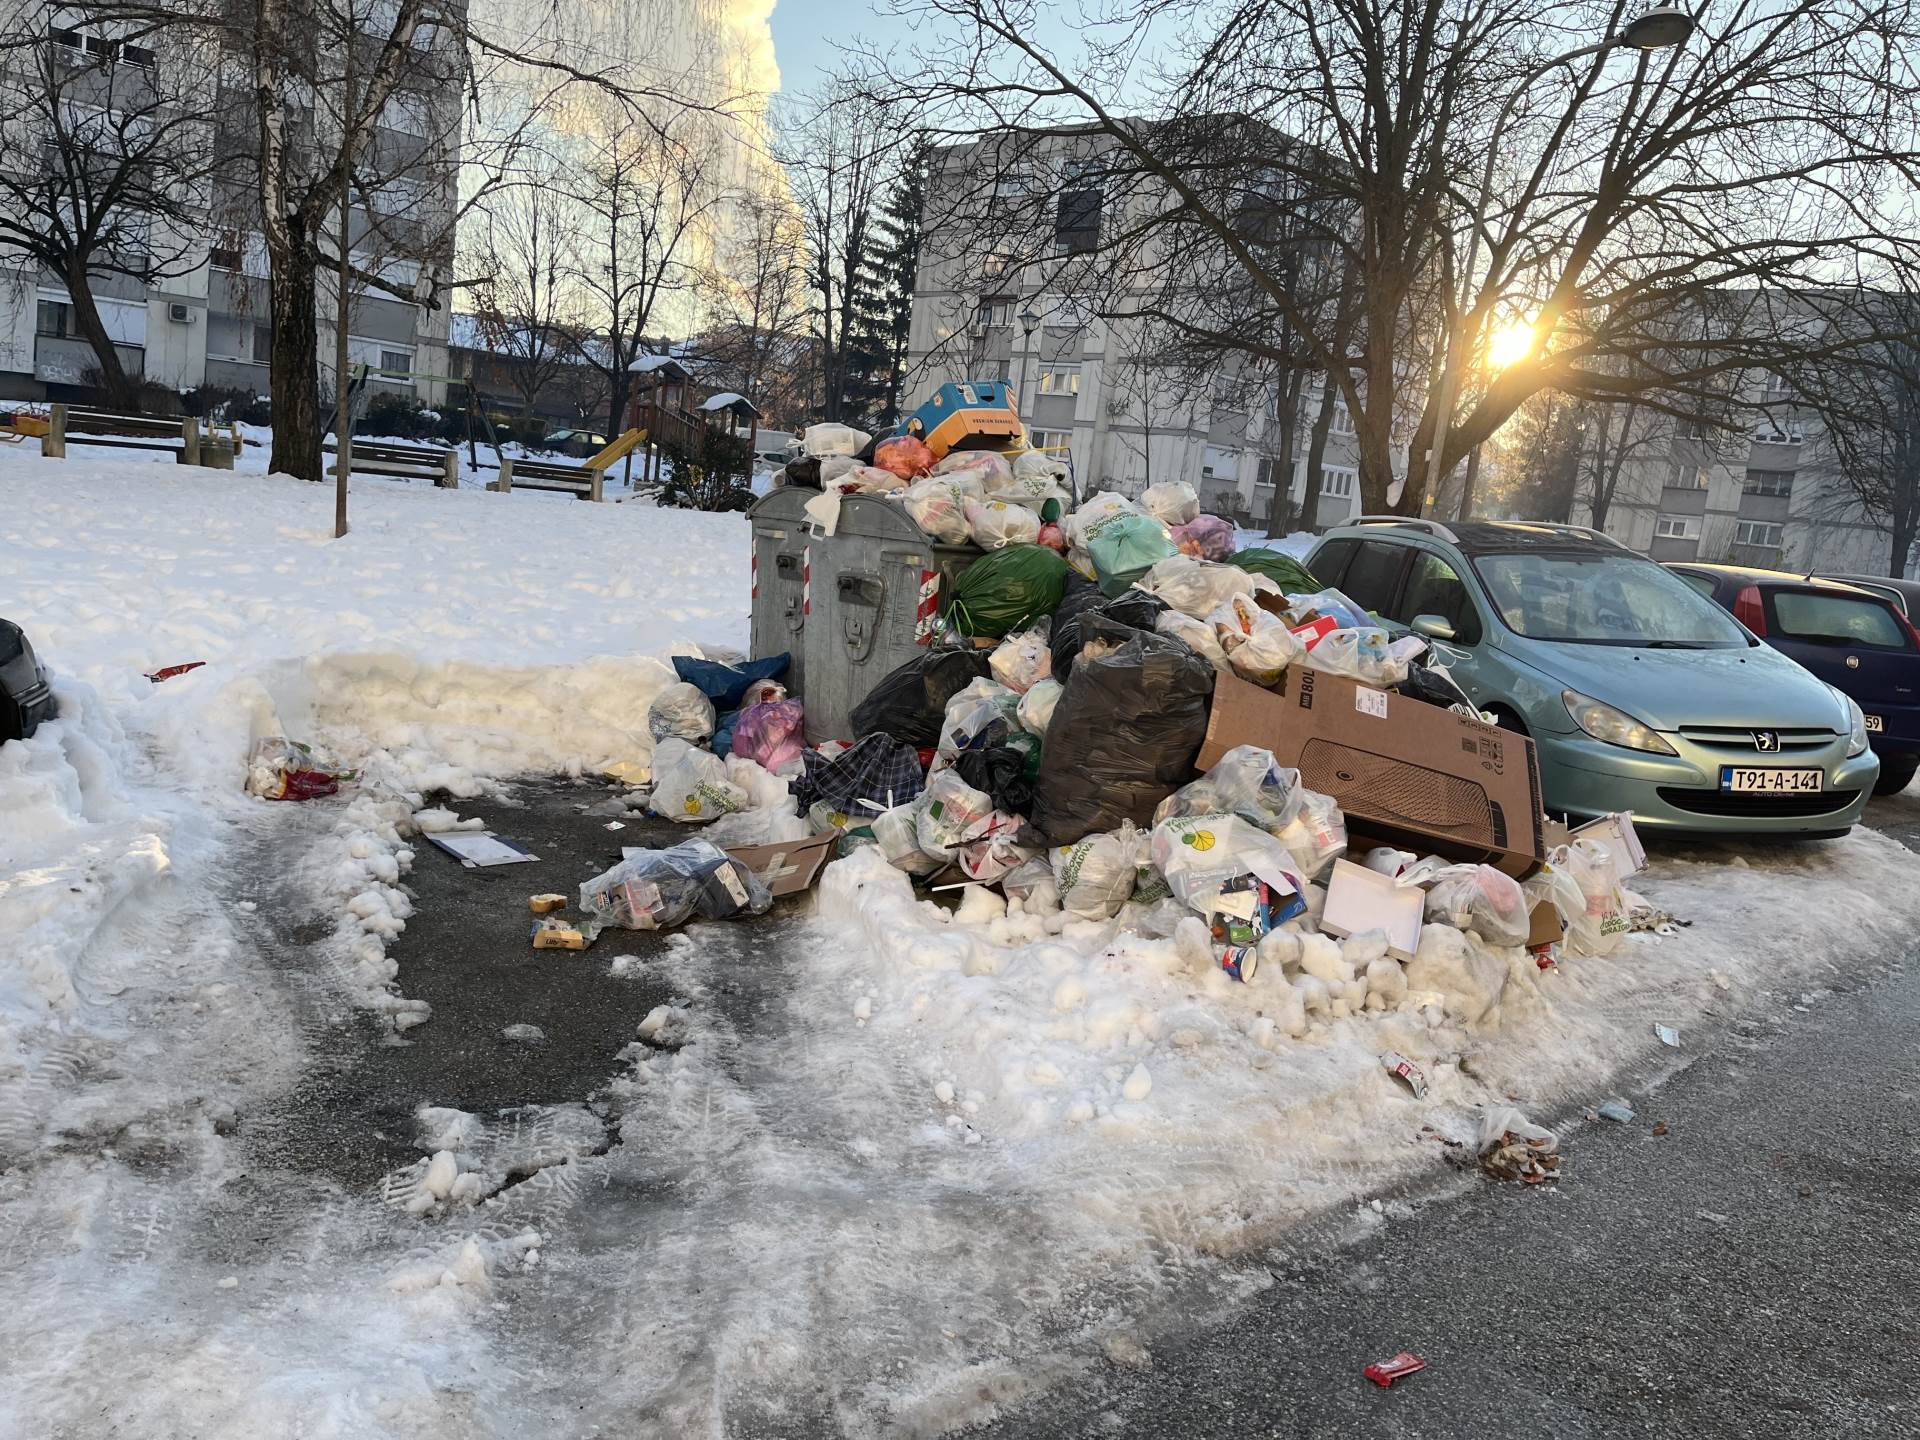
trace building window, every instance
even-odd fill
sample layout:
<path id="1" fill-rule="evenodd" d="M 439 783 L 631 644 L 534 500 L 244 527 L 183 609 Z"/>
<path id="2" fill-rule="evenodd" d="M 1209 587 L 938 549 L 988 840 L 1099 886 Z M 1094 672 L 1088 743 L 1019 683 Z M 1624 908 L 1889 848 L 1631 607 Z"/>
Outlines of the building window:
<path id="1" fill-rule="evenodd" d="M 1769 417 L 1761 418 L 1753 432 L 1753 438 L 1757 443 L 1772 444 L 1798 444 L 1803 442 L 1803 432 L 1800 422 L 1782 417 Z"/>
<path id="2" fill-rule="evenodd" d="M 1656 517 L 1654 534 L 1656 538 L 1671 539 L 1698 539 L 1700 532 L 1700 518 L 1695 516 L 1672 516 L 1662 515 Z"/>
<path id="3" fill-rule="evenodd" d="M 1742 521 L 1736 524 L 1735 540 L 1737 544 L 1777 550 L 1781 546 L 1782 526 L 1777 523 Z"/>
<path id="4" fill-rule="evenodd" d="M 1079 395 L 1082 373 L 1081 364 L 1061 364 L 1055 363 L 1042 368 L 1039 378 L 1039 394 Z"/>
<path id="5" fill-rule="evenodd" d="M 974 324 L 976 329 L 1003 328 L 1010 326 L 1013 300 L 1004 298 L 991 298 L 980 301 L 976 309 Z"/>
<path id="6" fill-rule="evenodd" d="M 1790 495 L 1795 472 L 1788 470 L 1749 469 L 1746 473 L 1743 489 L 1744 494 L 1786 497 Z"/>
<path id="7" fill-rule="evenodd" d="M 1031 449 L 1040 450 L 1065 451 L 1070 445 L 1072 436 L 1070 431 L 1033 429 L 1029 431 L 1029 441 Z"/>
<path id="8" fill-rule="evenodd" d="M 253 357 L 256 362 L 266 363 L 271 355 L 272 349 L 272 333 L 270 325 L 256 325 L 253 329 Z"/>
<path id="9" fill-rule="evenodd" d="M 1707 466 L 1681 463 L 1673 466 L 1668 482 L 1669 488 L 1692 490 L 1704 490 L 1708 488 L 1709 474 Z"/>
<path id="10" fill-rule="evenodd" d="M 1062 179 L 1056 218 L 1055 251 L 1061 254 L 1090 253 L 1098 248 L 1103 195 L 1102 180 L 1098 167 L 1086 162 L 1075 162 L 1068 165 Z"/>
<path id="11" fill-rule="evenodd" d="M 1066 295 L 1056 298 L 1046 310 L 1044 324 L 1046 329 L 1056 331 L 1075 331 L 1083 329 L 1090 323 L 1094 307 L 1088 299 L 1080 296 Z"/>
<path id="12" fill-rule="evenodd" d="M 379 353 L 379 369 L 388 373 L 382 378 L 403 383 L 412 383 L 413 354 L 408 351 L 382 349 Z"/>
<path id="13" fill-rule="evenodd" d="M 241 267 L 241 256 L 238 249 L 229 247 L 213 246 L 209 250 L 209 264 L 212 268 L 237 273 Z"/>
<path id="14" fill-rule="evenodd" d="M 72 327 L 71 306 L 65 302 L 40 300 L 37 307 L 36 334 L 43 336 L 65 338 L 73 333 Z"/>
<path id="15" fill-rule="evenodd" d="M 1344 402 L 1337 402 L 1333 411 L 1330 423 L 1330 433 L 1339 436 L 1352 436 L 1356 433 L 1350 413 Z"/>
<path id="16" fill-rule="evenodd" d="M 1353 493 L 1354 484 L 1357 474 L 1356 470 L 1343 468 L 1323 468 L 1321 472 L 1321 495 L 1339 498 L 1350 498 Z"/>
<path id="17" fill-rule="evenodd" d="M 1224 481 L 1237 485 L 1240 471 L 1241 452 L 1208 446 L 1203 454 L 1202 478 Z"/>

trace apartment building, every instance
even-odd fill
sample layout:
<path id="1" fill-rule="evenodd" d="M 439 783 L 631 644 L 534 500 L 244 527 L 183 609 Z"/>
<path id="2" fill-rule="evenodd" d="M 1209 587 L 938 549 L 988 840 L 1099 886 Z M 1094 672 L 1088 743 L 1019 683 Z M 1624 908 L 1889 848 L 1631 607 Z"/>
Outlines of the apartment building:
<path id="1" fill-rule="evenodd" d="M 1272 504 L 1279 429 L 1277 400 L 1229 373 L 1199 373 L 1155 360 L 1145 322 L 1128 315 L 1109 289 L 1101 300 L 1091 292 L 1093 276 L 1075 271 L 1075 257 L 1096 252 L 1103 232 L 1141 198 L 1107 194 L 1086 131 L 1065 129 L 1024 142 L 1016 164 L 995 155 L 988 140 L 947 148 L 936 158 L 929 211 L 958 195 L 983 195 L 977 214 L 993 214 L 993 199 L 1007 200 L 1007 216 L 988 223 L 1038 237 L 982 261 L 977 249 L 942 232 L 974 223 L 961 204 L 961 216 L 928 213 L 916 276 L 904 391 L 911 398 L 947 381 L 996 378 L 1012 385 L 1034 444 L 1069 451 L 1081 490 L 1108 489 L 1133 496 L 1157 481 L 1184 481 L 1195 486 L 1206 509 L 1249 523 L 1264 523 Z M 1357 511 L 1359 500 L 1353 426 L 1339 406 L 1319 475 L 1321 525 L 1334 525 Z M 1319 404 L 1319 384 L 1303 386 L 1289 489 L 1296 515 L 1306 488 L 1307 434 Z"/>
<path id="2" fill-rule="evenodd" d="M 57 85 L 80 66 L 146 67 L 172 103 L 205 108 L 216 153 L 236 157 L 230 172 L 209 180 L 200 221 L 188 235 L 154 226 L 154 244 L 176 260 L 151 284 L 116 275 L 90 276 L 89 289 L 128 377 L 144 383 L 143 405 L 165 409 L 172 395 L 204 389 L 234 395 L 267 395 L 271 331 L 266 256 L 258 231 L 258 201 L 247 170 L 257 137 L 246 65 L 216 65 L 188 80 L 172 74 L 164 33 L 134 45 L 82 10 L 49 8 L 45 44 Z M 419 294 L 423 264 L 450 269 L 461 116 L 458 88 L 422 79 L 385 108 L 372 148 L 382 180 L 374 193 L 358 196 L 349 216 L 350 253 L 357 264 Z M 0 249 L 0 400 L 92 400 L 95 354 L 74 323 L 70 296 L 60 278 Z M 445 399 L 450 314 L 364 288 L 350 302 L 347 314 L 349 363 L 391 373 L 376 380 L 376 389 L 413 394 L 431 405 Z M 331 388 L 335 353 L 336 281 L 324 272 L 319 285 L 321 386 Z M 15 54 L 10 84 L 33 84 L 39 57 Z M 452 31 L 435 30 L 425 45 L 456 46 Z M 16 131 L 12 153 L 31 152 Z"/>

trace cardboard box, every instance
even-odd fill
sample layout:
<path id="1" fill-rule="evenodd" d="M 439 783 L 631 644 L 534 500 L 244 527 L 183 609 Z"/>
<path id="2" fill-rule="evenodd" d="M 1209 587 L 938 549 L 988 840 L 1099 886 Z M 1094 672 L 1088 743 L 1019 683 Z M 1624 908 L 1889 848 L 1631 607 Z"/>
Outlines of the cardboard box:
<path id="1" fill-rule="evenodd" d="M 1564 937 L 1566 924 L 1557 906 L 1549 901 L 1542 901 L 1533 907 L 1530 913 L 1530 926 L 1526 944 L 1528 948 L 1560 943 Z"/>
<path id="2" fill-rule="evenodd" d="M 810 889 L 832 856 L 841 835 L 836 831 L 798 841 L 728 848 L 725 853 L 745 863 L 776 898 Z"/>
<path id="3" fill-rule="evenodd" d="M 1360 684 L 1342 676 L 1295 664 L 1270 691 L 1228 675 L 1217 675 L 1210 720 L 1197 763 L 1203 771 L 1236 745 L 1251 744 L 1270 749 L 1280 765 L 1299 768 L 1303 785 L 1332 797 L 1344 811 L 1350 828 L 1382 843 L 1464 862 L 1489 864 L 1520 879 L 1535 872 L 1545 856 L 1538 760 L 1530 738 L 1425 702 Z"/>
<path id="4" fill-rule="evenodd" d="M 1327 896 L 1320 926 L 1326 933 L 1343 938 L 1377 931 L 1386 934 L 1389 956 L 1402 961 L 1411 961 L 1418 949 L 1427 892 L 1418 886 L 1398 884 L 1393 878 L 1343 859 L 1335 862 L 1327 883 Z"/>

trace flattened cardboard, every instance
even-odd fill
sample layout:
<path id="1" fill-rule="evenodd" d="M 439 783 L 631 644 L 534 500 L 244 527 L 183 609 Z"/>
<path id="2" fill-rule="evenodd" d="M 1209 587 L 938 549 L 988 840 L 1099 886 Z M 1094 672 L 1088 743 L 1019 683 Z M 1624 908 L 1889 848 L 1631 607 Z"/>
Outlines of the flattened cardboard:
<path id="1" fill-rule="evenodd" d="M 1486 863 L 1520 879 L 1534 873 L 1545 857 L 1538 757 L 1530 738 L 1410 697 L 1377 689 L 1325 671 L 1295 664 L 1270 691 L 1228 675 L 1217 675 L 1208 729 L 1196 763 L 1204 771 L 1237 744 L 1269 748 L 1280 765 L 1300 769 L 1303 785 L 1332 797 L 1347 816 L 1349 828 L 1386 844 L 1463 862 Z"/>
<path id="2" fill-rule="evenodd" d="M 1389 955 L 1404 962 L 1412 960 L 1418 948 L 1423 921 L 1426 892 L 1418 886 L 1402 886 L 1390 877 L 1343 859 L 1336 860 L 1327 884 L 1327 898 L 1319 928 L 1340 938 L 1377 931 L 1386 934 Z"/>
<path id="3" fill-rule="evenodd" d="M 833 849 L 841 837 L 837 830 L 803 840 L 727 848 L 725 853 L 739 860 L 752 870 L 775 898 L 810 889 L 833 854 Z"/>
<path id="4" fill-rule="evenodd" d="M 1533 907 L 1530 913 L 1530 926 L 1526 944 L 1528 948 L 1560 943 L 1564 937 L 1566 924 L 1558 908 L 1550 901 L 1541 901 Z"/>

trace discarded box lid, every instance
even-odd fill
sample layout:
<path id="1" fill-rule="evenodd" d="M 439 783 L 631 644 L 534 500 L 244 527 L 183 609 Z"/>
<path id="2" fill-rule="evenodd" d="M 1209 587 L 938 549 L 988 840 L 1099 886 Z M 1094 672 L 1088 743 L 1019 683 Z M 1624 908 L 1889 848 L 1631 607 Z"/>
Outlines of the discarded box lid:
<path id="1" fill-rule="evenodd" d="M 802 840 L 728 848 L 726 853 L 745 864 L 776 898 L 810 889 L 832 856 L 834 848 L 841 837 L 837 830 Z"/>
<path id="2" fill-rule="evenodd" d="M 1614 812 L 1571 828 L 1551 819 L 1545 823 L 1544 841 L 1549 850 L 1582 838 L 1596 841 L 1606 846 L 1622 882 L 1646 868 L 1646 853 L 1635 828 L 1631 812 Z"/>
<path id="3" fill-rule="evenodd" d="M 1416 885 L 1400 885 L 1395 879 L 1340 858 L 1328 878 L 1327 893 L 1320 929 L 1341 938 L 1378 931 L 1386 936 L 1389 954 L 1400 961 L 1410 961 L 1418 950 L 1426 892 Z"/>
<path id="4" fill-rule="evenodd" d="M 1217 676 L 1207 733 L 1196 763 L 1204 771 L 1236 745 L 1251 744 L 1270 749 L 1279 765 L 1298 768 L 1303 786 L 1333 797 L 1347 817 L 1350 829 L 1395 846 L 1466 862 L 1486 863 L 1520 879 L 1534 872 L 1545 857 L 1538 757 L 1530 738 L 1426 702 L 1366 686 L 1343 676 L 1294 664 L 1270 691 L 1228 675 Z"/>

